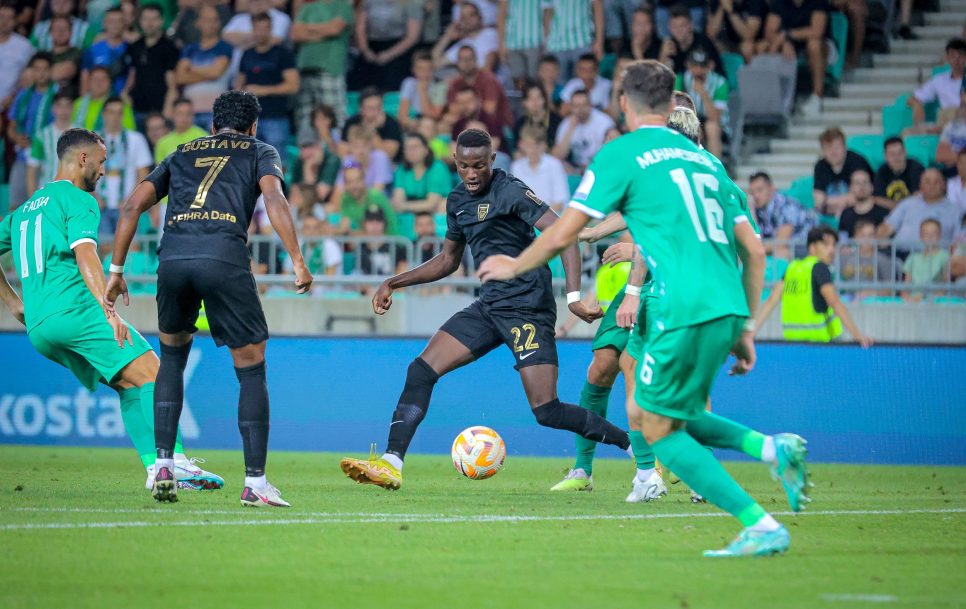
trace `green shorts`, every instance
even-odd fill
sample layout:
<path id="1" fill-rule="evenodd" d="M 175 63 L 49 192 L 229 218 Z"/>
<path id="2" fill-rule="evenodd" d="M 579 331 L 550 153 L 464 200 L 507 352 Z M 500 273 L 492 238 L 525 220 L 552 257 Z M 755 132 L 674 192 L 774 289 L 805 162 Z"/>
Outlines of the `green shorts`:
<path id="1" fill-rule="evenodd" d="M 638 379 L 635 397 L 638 405 L 649 412 L 676 419 L 689 420 L 695 418 L 705 410 L 714 379 L 727 358 L 733 345 L 741 334 L 746 317 L 730 315 L 699 324 L 666 331 L 653 330 L 647 337 L 646 346 L 638 366 Z"/>
<path id="2" fill-rule="evenodd" d="M 637 321 L 629 331 L 629 335 L 626 350 L 628 354 L 636 361 L 640 361 L 644 348 L 647 330 L 648 308 L 653 305 L 658 296 L 649 292 L 649 285 L 643 289 L 638 314 Z"/>
<path id="3" fill-rule="evenodd" d="M 100 383 L 109 383 L 130 363 L 152 349 L 146 340 L 128 323 L 128 327 L 134 344 L 126 343 L 123 348 L 119 347 L 114 339 L 113 332 L 100 307 L 93 305 L 76 310 L 66 311 L 50 316 L 29 331 L 28 337 L 37 351 L 49 359 L 69 369 L 88 390 L 94 391 Z"/>
<path id="4" fill-rule="evenodd" d="M 594 351 L 607 347 L 611 347 L 619 353 L 623 352 L 626 347 L 628 342 L 629 330 L 618 326 L 616 319 L 617 311 L 623 301 L 625 292 L 626 285 L 616 295 L 607 309 L 604 316 L 601 320 L 593 340 L 592 349 Z"/>

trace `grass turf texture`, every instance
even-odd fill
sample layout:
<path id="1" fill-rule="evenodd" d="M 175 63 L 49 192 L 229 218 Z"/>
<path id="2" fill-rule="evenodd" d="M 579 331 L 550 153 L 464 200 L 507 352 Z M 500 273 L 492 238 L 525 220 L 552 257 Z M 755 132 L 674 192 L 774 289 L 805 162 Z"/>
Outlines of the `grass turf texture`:
<path id="1" fill-rule="evenodd" d="M 901 607 L 954 607 L 966 605 L 966 468 L 815 465 L 812 515 L 779 515 L 793 536 L 790 554 L 772 559 L 716 560 L 702 558 L 701 550 L 723 546 L 739 531 L 738 523 L 710 506 L 691 505 L 683 485 L 672 486 L 669 496 L 653 504 L 624 504 L 633 468 L 629 460 L 598 460 L 593 493 L 550 493 L 569 460 L 509 457 L 504 472 L 480 482 L 460 478 L 446 457 L 411 456 L 407 461 L 403 490 L 394 493 L 354 484 L 339 471 L 337 454 L 272 452 L 268 474 L 294 508 L 253 510 L 240 508 L 241 452 L 206 451 L 206 468 L 225 476 L 227 487 L 216 493 L 181 492 L 178 504 L 158 506 L 143 487 L 144 474 L 131 450 L 0 446 L 0 606 L 10 609 L 24 607 L 274 607 L 431 608 L 470 603 L 474 607 L 782 607 L 832 607 L 882 605 Z M 760 464 L 736 463 L 728 467 L 768 510 L 787 512 L 785 496 Z"/>

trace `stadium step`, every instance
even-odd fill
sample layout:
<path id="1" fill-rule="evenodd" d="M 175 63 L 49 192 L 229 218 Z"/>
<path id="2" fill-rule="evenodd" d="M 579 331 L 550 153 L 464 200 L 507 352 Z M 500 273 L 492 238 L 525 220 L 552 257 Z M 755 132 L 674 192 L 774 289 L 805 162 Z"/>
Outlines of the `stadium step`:
<path id="1" fill-rule="evenodd" d="M 778 155 L 789 154 L 809 154 L 813 163 L 817 160 L 820 153 L 820 148 L 818 142 L 814 140 L 804 139 L 775 139 L 770 142 L 770 147 L 772 154 Z"/>
<path id="2" fill-rule="evenodd" d="M 852 126 L 872 126 L 881 124 L 881 117 L 879 113 L 874 113 L 868 109 L 860 110 L 835 110 L 825 107 L 825 110 L 819 115 L 798 118 L 796 122 L 807 125 L 812 124 L 822 124 L 824 125 L 835 124 L 841 127 Z M 867 102 L 866 109 L 870 105 Z"/>
<path id="3" fill-rule="evenodd" d="M 861 83 L 889 81 L 899 85 L 907 83 L 913 84 L 918 83 L 921 75 L 921 71 L 919 66 L 886 67 L 877 65 L 874 69 L 861 69 L 854 72 L 848 82 Z"/>
<path id="4" fill-rule="evenodd" d="M 850 97 L 826 98 L 823 103 L 824 113 L 843 111 L 873 111 L 874 106 L 870 106 L 870 99 L 863 97 Z"/>
<path id="5" fill-rule="evenodd" d="M 754 173 L 761 171 L 767 172 L 778 189 L 787 189 L 795 179 L 811 172 L 811 165 L 806 172 L 800 167 L 788 167 L 777 165 L 757 165 L 750 164 L 739 166 L 736 170 L 736 182 L 743 188 L 747 188 L 748 184 L 748 178 Z"/>
<path id="6" fill-rule="evenodd" d="M 755 154 L 748 159 L 748 164 L 752 165 L 769 166 L 773 165 L 786 166 L 795 166 L 802 167 L 812 165 L 817 161 L 817 155 L 813 153 L 795 153 L 782 151 L 781 153 L 759 154 Z"/>
<path id="7" fill-rule="evenodd" d="M 914 32 L 922 39 L 937 40 L 943 41 L 960 36 L 963 30 L 963 17 L 966 17 L 966 12 L 957 19 L 945 14 L 944 19 L 934 24 L 914 28 Z"/>
<path id="8" fill-rule="evenodd" d="M 918 69 L 925 69 L 927 76 L 933 66 L 938 65 L 943 44 L 937 43 L 936 48 L 929 52 L 920 52 L 900 54 L 877 54 L 873 55 L 873 61 L 876 69 L 882 68 L 901 67 L 912 67 Z"/>
<path id="9" fill-rule="evenodd" d="M 916 34 L 932 26 L 948 26 L 952 27 L 952 24 L 956 24 L 959 28 L 958 34 L 962 32 L 962 17 L 966 16 L 966 8 L 959 10 L 955 10 L 924 14 L 924 18 L 925 26 L 913 28 Z"/>
<path id="10" fill-rule="evenodd" d="M 809 124 L 811 125 L 795 124 L 789 128 L 789 139 L 801 138 L 816 141 L 820 133 L 828 127 L 833 125 L 833 123 L 824 123 L 820 124 Z M 842 128 L 847 136 L 865 134 L 876 134 L 881 133 L 881 127 L 875 126 L 869 126 L 859 127 L 846 125 Z"/>

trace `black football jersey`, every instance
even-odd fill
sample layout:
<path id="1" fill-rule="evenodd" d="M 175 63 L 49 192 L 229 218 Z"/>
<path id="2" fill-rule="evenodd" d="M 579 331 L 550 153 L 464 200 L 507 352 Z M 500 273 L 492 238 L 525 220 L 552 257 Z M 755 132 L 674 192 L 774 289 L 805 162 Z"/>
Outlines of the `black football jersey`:
<path id="1" fill-rule="evenodd" d="M 462 182 L 451 192 L 447 200 L 447 227 L 446 238 L 458 242 L 466 242 L 478 267 L 490 255 L 517 256 L 535 240 L 534 225 L 549 208 L 523 182 L 496 168 L 487 190 L 475 195 L 470 194 Z M 549 266 L 544 265 L 509 281 L 489 281 L 482 286 L 480 296 L 482 302 L 495 308 L 540 308 L 555 307 Z"/>
<path id="2" fill-rule="evenodd" d="M 160 261 L 180 259 L 211 258 L 249 269 L 250 255 L 247 245 L 247 231 L 260 193 L 259 180 L 268 174 L 284 179 L 279 156 L 275 148 L 246 135 L 228 132 L 197 139 L 180 146 L 154 169 L 145 179 L 154 184 L 158 199 L 168 196 L 163 235 L 158 252 Z"/>

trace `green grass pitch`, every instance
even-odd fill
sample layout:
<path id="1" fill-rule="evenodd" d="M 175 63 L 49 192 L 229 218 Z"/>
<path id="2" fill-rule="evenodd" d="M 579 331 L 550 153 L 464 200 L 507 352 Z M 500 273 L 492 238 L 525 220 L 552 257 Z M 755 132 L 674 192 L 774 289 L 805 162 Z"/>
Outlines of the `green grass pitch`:
<path id="1" fill-rule="evenodd" d="M 760 464 L 732 463 L 727 467 L 792 533 L 792 548 L 785 557 L 721 561 L 702 558 L 701 550 L 723 546 L 739 531 L 737 522 L 710 506 L 693 506 L 681 485 L 671 487 L 671 495 L 653 504 L 624 504 L 633 465 L 623 460 L 598 460 L 594 493 L 549 493 L 568 461 L 509 456 L 504 472 L 480 482 L 460 478 L 446 457 L 413 456 L 407 460 L 404 489 L 394 493 L 355 484 L 342 476 L 335 453 L 272 453 L 268 474 L 294 508 L 254 510 L 239 507 L 241 452 L 204 451 L 205 467 L 226 477 L 226 489 L 213 493 L 181 492 L 179 504 L 158 506 L 142 487 L 144 476 L 131 450 L 0 446 L 0 608 L 74 608 L 358 608 L 539 607 L 800 608 L 885 606 L 925 608 L 966 606 L 966 468 L 814 465 L 814 501 L 804 515 L 788 515 L 785 497 Z"/>

